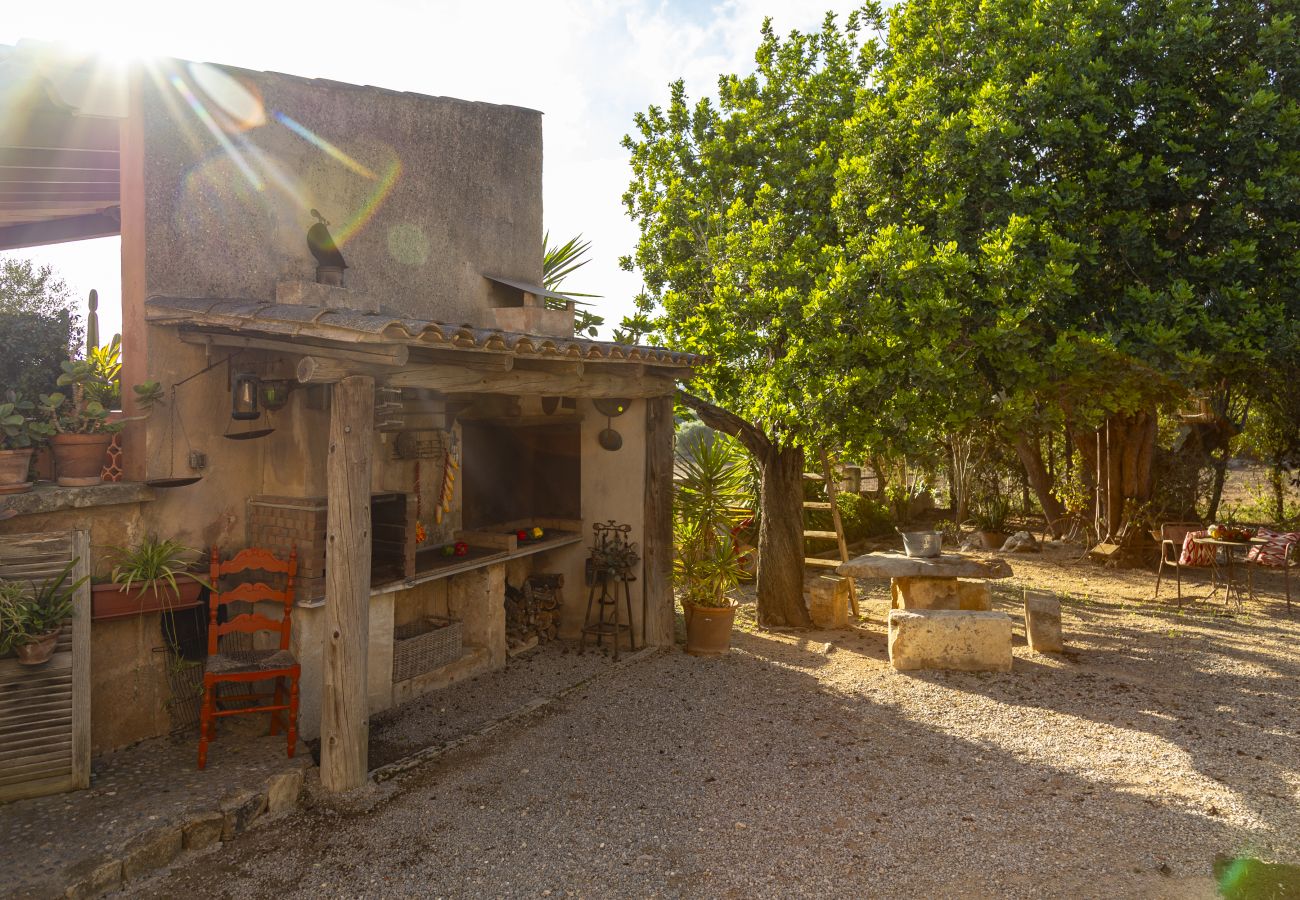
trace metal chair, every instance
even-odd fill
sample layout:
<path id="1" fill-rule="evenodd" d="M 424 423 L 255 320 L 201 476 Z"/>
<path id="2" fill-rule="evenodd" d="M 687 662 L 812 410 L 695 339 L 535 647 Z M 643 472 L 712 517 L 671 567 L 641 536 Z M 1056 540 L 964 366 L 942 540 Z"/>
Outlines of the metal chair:
<path id="1" fill-rule="evenodd" d="M 1203 529 L 1202 523 L 1195 522 L 1162 523 L 1160 531 L 1161 544 L 1160 549 L 1160 556 L 1155 593 L 1157 599 L 1165 565 L 1170 565 L 1174 568 L 1177 591 L 1178 606 L 1181 610 L 1181 572 L 1184 567 L 1194 567 L 1190 564 L 1181 562 L 1181 553 L 1188 534 Z M 1197 564 L 1198 569 L 1206 566 Z M 1214 577 L 1212 569 L 1212 581 Z"/>
<path id="2" fill-rule="evenodd" d="M 1297 532 L 1275 532 L 1270 529 L 1260 528 L 1257 536 L 1265 539 L 1266 543 L 1251 549 L 1247 556 L 1247 567 L 1256 566 L 1268 569 L 1282 568 L 1284 581 L 1287 612 L 1291 612 L 1290 571 L 1294 568 L 1300 567 L 1300 537 Z"/>
<path id="3" fill-rule="evenodd" d="M 215 545 L 211 551 L 210 576 L 210 616 L 203 699 L 200 714 L 198 769 L 205 769 L 209 742 L 215 738 L 215 718 L 266 712 L 271 714 L 270 733 L 275 735 L 282 726 L 287 730 L 287 756 L 293 758 L 296 744 L 300 665 L 290 650 L 291 622 L 297 564 L 296 546 L 286 562 L 259 547 L 241 551 L 223 563 Z M 220 637 L 230 633 L 254 635 L 259 632 L 278 632 L 278 647 L 263 649 L 219 649 Z M 283 611 L 280 620 L 273 619 L 254 608 L 218 624 L 218 611 L 223 606 L 233 602 L 281 604 Z M 222 578 L 250 571 L 285 575 L 284 589 L 277 590 L 260 581 L 240 583 L 223 592 L 220 587 Z M 216 695 L 218 686 L 227 683 L 250 684 L 272 680 L 275 684 L 273 692 L 252 692 Z M 252 701 L 255 705 L 217 709 L 218 699 L 223 703 Z"/>

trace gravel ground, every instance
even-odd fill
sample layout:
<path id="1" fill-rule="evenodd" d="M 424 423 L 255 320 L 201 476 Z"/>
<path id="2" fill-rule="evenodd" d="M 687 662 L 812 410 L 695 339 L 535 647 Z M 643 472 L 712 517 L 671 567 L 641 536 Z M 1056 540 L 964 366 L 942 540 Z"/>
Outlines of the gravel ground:
<path id="1" fill-rule="evenodd" d="M 321 798 L 303 815 L 247 834 L 152 881 L 132 885 L 132 895 L 157 897 L 638 896 L 928 896 L 1213 897 L 1213 857 L 1245 853 L 1283 863 L 1300 863 L 1300 611 L 1288 618 L 1276 600 L 1252 604 L 1247 613 L 1224 619 L 1217 601 L 1181 613 L 1151 602 L 1151 573 L 1106 571 L 1056 551 L 1012 561 L 1018 576 L 1000 586 L 996 604 L 1014 614 L 1013 594 L 1022 584 L 1062 592 L 1070 651 L 1058 658 L 1032 655 L 1018 638 L 1011 674 L 895 673 L 886 664 L 883 585 L 870 583 L 864 625 L 849 632 L 760 633 L 744 609 L 729 659 L 695 660 L 674 649 L 612 670 L 549 708 L 347 800 Z"/>
<path id="2" fill-rule="evenodd" d="M 582 655 L 566 644 L 547 644 L 509 660 L 505 668 L 473 678 L 448 690 L 431 693 L 376 716 L 371 722 L 369 766 L 372 770 L 424 749 L 476 731 L 485 725 L 535 700 L 549 697 L 608 668 L 610 663 L 604 650 L 588 648 Z"/>

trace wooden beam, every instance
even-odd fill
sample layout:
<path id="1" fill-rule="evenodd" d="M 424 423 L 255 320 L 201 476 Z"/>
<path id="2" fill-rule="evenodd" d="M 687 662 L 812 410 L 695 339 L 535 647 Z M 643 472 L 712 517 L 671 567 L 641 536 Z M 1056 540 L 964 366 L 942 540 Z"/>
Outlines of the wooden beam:
<path id="1" fill-rule="evenodd" d="M 67 216 L 43 221 L 18 224 L 0 227 L 0 250 L 17 249 L 119 235 L 121 227 L 119 218 L 102 212 L 81 215 Z"/>
<path id="2" fill-rule="evenodd" d="M 643 639 L 646 645 L 663 646 L 674 644 L 675 620 L 674 600 L 671 586 L 672 542 L 673 440 L 674 434 L 673 399 L 672 395 L 646 399 L 645 432 L 643 578 Z"/>
<path id="3" fill-rule="evenodd" d="M 355 789 L 366 781 L 368 770 L 368 658 L 371 551 L 370 493 L 375 384 L 369 376 L 348 376 L 332 388 L 327 476 L 327 527 L 326 604 L 321 733 L 321 779 L 326 791 L 339 792 Z"/>
<path id="4" fill-rule="evenodd" d="M 190 344 L 264 350 L 298 356 L 309 354 L 317 358 L 381 367 L 400 367 L 406 365 L 409 358 L 409 348 L 403 344 L 385 345 L 368 345 L 364 348 L 343 348 L 327 347 L 295 341 L 207 332 L 180 330 L 179 335 L 181 341 Z M 352 374 L 371 374 L 361 370 L 356 366 L 350 367 L 342 366 L 339 371 L 346 369 Z"/>
<path id="5" fill-rule="evenodd" d="M 74 583 L 85 577 L 85 581 L 77 590 L 75 596 L 75 617 L 72 624 L 72 771 L 74 787 L 80 789 L 89 787 L 91 778 L 91 616 L 91 544 L 89 530 L 74 530 L 71 534 L 72 559 L 74 564 L 71 579 Z"/>

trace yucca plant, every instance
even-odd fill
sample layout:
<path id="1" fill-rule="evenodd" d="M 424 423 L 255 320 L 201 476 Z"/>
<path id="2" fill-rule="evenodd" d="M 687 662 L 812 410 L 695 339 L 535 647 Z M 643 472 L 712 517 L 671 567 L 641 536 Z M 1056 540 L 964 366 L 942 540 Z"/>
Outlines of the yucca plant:
<path id="1" fill-rule="evenodd" d="M 674 578 L 684 603 L 712 607 L 728 606 L 727 594 L 744 578 L 743 552 L 736 539 L 735 528 L 750 517 L 753 503 L 749 465 L 743 449 L 729 436 L 711 432 L 697 432 L 679 445 L 675 461 L 674 528 Z"/>
<path id="2" fill-rule="evenodd" d="M 69 584 L 68 580 L 78 560 L 73 560 L 58 574 L 40 583 L 32 582 L 28 587 L 12 581 L 0 581 L 0 653 L 7 653 L 26 644 L 39 641 L 58 629 L 62 623 L 74 615 L 76 591 L 89 579 L 84 575 Z"/>

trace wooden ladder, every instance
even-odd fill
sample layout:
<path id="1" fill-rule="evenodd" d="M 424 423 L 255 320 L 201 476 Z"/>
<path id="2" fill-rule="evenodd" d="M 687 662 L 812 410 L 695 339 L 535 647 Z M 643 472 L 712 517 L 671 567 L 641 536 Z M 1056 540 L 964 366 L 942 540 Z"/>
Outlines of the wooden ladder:
<path id="1" fill-rule="evenodd" d="M 803 510 L 830 510 L 834 531 L 809 530 L 805 528 L 803 535 L 804 539 L 835 540 L 838 544 L 840 560 L 806 557 L 804 561 L 807 567 L 836 569 L 841 563 L 849 561 L 847 544 L 837 501 L 838 491 L 837 484 L 833 477 L 831 460 L 828 452 L 824 449 L 819 452 L 822 469 L 821 474 L 805 472 L 803 477 L 807 480 L 822 481 L 826 489 L 827 501 L 804 501 Z M 860 616 L 859 605 L 854 581 L 850 576 L 848 580 L 851 611 L 855 618 Z"/>

